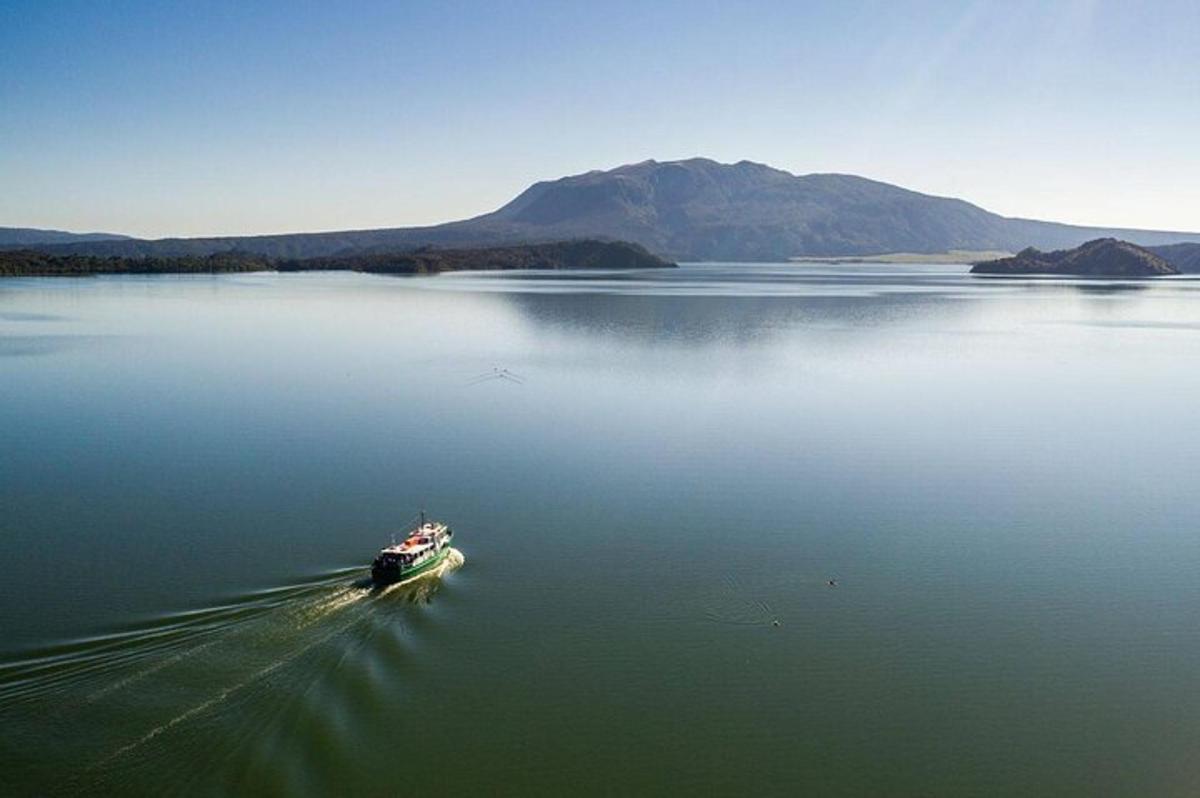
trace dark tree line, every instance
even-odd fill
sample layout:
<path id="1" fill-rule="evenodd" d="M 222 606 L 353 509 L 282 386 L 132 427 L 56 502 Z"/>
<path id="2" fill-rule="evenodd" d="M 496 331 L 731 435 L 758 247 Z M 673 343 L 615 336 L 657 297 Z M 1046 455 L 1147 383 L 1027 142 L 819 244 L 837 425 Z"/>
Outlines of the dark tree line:
<path id="1" fill-rule="evenodd" d="M 467 249 L 435 249 L 426 247 L 402 252 L 354 252 L 336 256 L 301 259 L 276 258 L 250 253 L 231 251 L 202 256 L 149 257 L 112 257 L 48 253 L 35 250 L 0 251 L 0 276 L 132 274 L 191 274 L 266 271 L 352 271 L 400 274 L 423 274 L 461 270 L 662 268 L 674 266 L 635 244 L 589 240 L 576 240 L 514 246 Z"/>
<path id="2" fill-rule="evenodd" d="M 154 274 L 183 274 L 262 271 L 275 268 L 269 258 L 237 252 L 220 253 L 204 256 L 126 258 L 77 255 L 56 255 L 33 250 L 0 251 L 0 276 L 41 275 Z"/>

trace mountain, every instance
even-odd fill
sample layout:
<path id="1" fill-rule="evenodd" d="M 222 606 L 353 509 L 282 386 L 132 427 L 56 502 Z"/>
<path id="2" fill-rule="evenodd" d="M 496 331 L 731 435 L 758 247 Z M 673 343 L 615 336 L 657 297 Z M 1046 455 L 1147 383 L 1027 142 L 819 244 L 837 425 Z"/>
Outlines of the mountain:
<path id="1" fill-rule="evenodd" d="M 1179 243 L 1170 245 L 1149 247 L 1147 248 L 1170 263 L 1182 273 L 1200 273 L 1200 243 Z"/>
<path id="2" fill-rule="evenodd" d="M 127 236 L 105 233 L 72 233 L 63 231 L 26 228 L 0 227 L 0 248 L 13 249 L 33 246 L 104 241 L 132 240 Z"/>
<path id="3" fill-rule="evenodd" d="M 477 225 L 522 227 L 527 233 L 557 236 L 580 235 L 585 231 L 638 242 L 679 259 L 775 260 L 804 256 L 870 255 L 897 252 L 943 252 L 955 249 L 1016 251 L 1027 246 L 1054 248 L 1075 246 L 1100 236 L 1120 236 L 1148 244 L 1165 244 L 1187 239 L 1200 241 L 1200 234 L 1098 229 L 998 216 L 962 200 L 930 196 L 861 177 L 835 174 L 796 175 L 746 160 L 729 166 L 704 159 L 662 163 L 653 161 L 536 184 L 498 211 L 473 221 Z"/>
<path id="4" fill-rule="evenodd" d="M 1139 246 L 1112 238 L 1103 238 L 1088 242 L 1075 249 L 1045 252 L 1030 247 L 1012 257 L 977 263 L 970 270 L 974 274 L 1017 276 L 1035 274 L 1066 275 L 1097 277 L 1146 277 L 1179 274 L 1179 270 L 1159 256 Z"/>
<path id="5" fill-rule="evenodd" d="M 836 174 L 797 175 L 748 161 L 728 165 L 697 158 L 670 162 L 651 161 L 536 183 L 497 211 L 467 220 L 427 227 L 266 236 L 93 242 L 61 245 L 56 251 L 123 256 L 183 256 L 235 250 L 275 257 L 298 258 L 432 246 L 467 247 L 591 238 L 637 242 L 655 253 L 676 260 L 778 260 L 806 256 L 853 256 L 900 252 L 933 253 L 956 249 L 1017 251 L 1029 246 L 1053 249 L 1073 247 L 1099 237 L 1118 237 L 1149 246 L 1200 240 L 1200 234 L 1091 228 L 999 216 L 962 200 L 927 195 L 860 177 Z"/>

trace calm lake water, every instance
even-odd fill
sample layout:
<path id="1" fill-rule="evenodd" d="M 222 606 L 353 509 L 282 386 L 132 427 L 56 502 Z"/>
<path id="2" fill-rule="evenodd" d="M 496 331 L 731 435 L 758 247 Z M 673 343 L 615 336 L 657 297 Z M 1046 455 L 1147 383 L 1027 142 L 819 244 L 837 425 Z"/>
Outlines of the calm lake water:
<path id="1" fill-rule="evenodd" d="M 7 794 L 382 794 L 1189 795 L 1200 793 L 1200 507 L 1200 279 L 1130 283 L 973 280 L 956 266 L 697 265 L 670 272 L 454 275 L 420 278 L 327 274 L 0 280 L 0 738 L 0 792 Z M 372 555 L 421 507 L 454 527 L 462 567 L 411 585 L 373 592 L 363 581 Z M 498 367 L 524 379 L 472 381 Z"/>

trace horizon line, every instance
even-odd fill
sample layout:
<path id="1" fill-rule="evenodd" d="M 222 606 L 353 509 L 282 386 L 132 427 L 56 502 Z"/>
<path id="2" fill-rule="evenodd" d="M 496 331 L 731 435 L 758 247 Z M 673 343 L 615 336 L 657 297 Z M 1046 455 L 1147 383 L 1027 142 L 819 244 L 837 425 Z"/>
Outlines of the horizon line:
<path id="1" fill-rule="evenodd" d="M 275 230 L 264 232 L 220 232 L 189 234 L 141 235 L 114 230 L 97 229 L 78 231 L 52 225 L 30 224 L 0 224 L 0 229 L 25 230 L 48 233 L 61 233 L 78 236 L 119 236 L 125 239 L 147 242 L 242 238 L 264 238 L 288 236 L 314 236 L 347 233 L 399 230 L 417 230 L 473 220 L 497 212 L 529 189 L 537 185 L 599 174 L 604 174 L 647 164 L 678 164 L 700 161 L 730 168 L 745 164 L 772 170 L 797 179 L 820 176 L 849 177 L 891 187 L 930 198 L 963 202 L 983 211 L 1008 220 L 1046 223 L 1088 229 L 1200 236 L 1200 228 L 1194 231 L 1107 223 L 1068 221 L 999 213 L 962 197 L 925 191 L 847 171 L 816 171 L 799 173 L 747 158 L 731 162 L 722 161 L 703 155 L 694 155 L 684 158 L 661 160 L 651 157 L 619 164 L 608 168 L 597 168 L 556 177 L 535 179 L 498 207 L 479 213 L 439 221 L 378 226 L 357 226 L 310 229 Z"/>

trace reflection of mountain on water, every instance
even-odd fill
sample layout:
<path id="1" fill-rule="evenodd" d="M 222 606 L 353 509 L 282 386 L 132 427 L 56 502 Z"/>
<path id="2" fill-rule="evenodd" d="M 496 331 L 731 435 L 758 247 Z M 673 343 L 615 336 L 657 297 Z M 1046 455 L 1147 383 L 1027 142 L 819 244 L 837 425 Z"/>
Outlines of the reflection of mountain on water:
<path id="1" fill-rule="evenodd" d="M 1169 289 L 1179 285 L 1079 280 L 1009 279 L 1002 284 L 969 278 L 964 268 L 939 266 L 716 265 L 696 264 L 669 271 L 649 270 L 626 273 L 510 273 L 494 276 L 461 276 L 437 285 L 500 299 L 527 321 L 560 334 L 592 340 L 616 340 L 656 347 L 762 346 L 783 335 L 812 334 L 814 340 L 871 340 L 881 335 L 978 334 L 999 332 L 1012 326 L 1011 314 L 1038 307 L 1031 299 L 1066 293 L 1092 298 L 1149 296 L 1155 287 Z"/>
<path id="2" fill-rule="evenodd" d="M 1085 294 L 1105 295 L 1140 292 L 1145 290 L 1148 286 L 1144 284 L 1079 281 L 1070 284 L 1070 288 L 1077 292 Z"/>
<path id="3" fill-rule="evenodd" d="M 566 335 L 629 340 L 656 346 L 700 347 L 713 345 L 760 346 L 774 337 L 804 329 L 820 332 L 872 335 L 880 328 L 893 328 L 935 320 L 944 321 L 964 313 L 966 303 L 946 301 L 946 288 L 929 290 L 832 292 L 763 294 L 671 293 L 595 293 L 583 291 L 529 292 L 511 291 L 502 293 L 503 301 L 519 312 L 525 320 Z"/>

